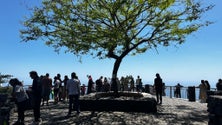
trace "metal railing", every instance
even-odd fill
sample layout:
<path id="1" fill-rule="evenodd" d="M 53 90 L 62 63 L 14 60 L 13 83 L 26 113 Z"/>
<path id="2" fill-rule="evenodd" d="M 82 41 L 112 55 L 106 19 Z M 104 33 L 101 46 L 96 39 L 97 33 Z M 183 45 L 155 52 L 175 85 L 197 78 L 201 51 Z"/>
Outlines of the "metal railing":
<path id="1" fill-rule="evenodd" d="M 166 86 L 165 89 L 165 96 L 172 98 L 176 98 L 176 92 L 175 94 L 176 87 L 174 86 Z M 186 99 L 190 98 L 189 97 L 188 87 L 182 87 L 180 88 L 181 98 Z M 195 92 L 191 94 L 195 94 L 195 100 L 199 100 L 199 98 L 200 88 L 198 87 L 192 86 L 190 86 L 195 88 L 194 92 L 195 90 Z M 216 88 L 211 88 L 211 91 L 216 91 Z"/>
<path id="2" fill-rule="evenodd" d="M 174 86 L 165 86 L 164 93 L 163 91 L 163 96 L 164 96 L 172 98 L 177 98 L 175 94 L 176 87 Z M 190 98 L 189 97 L 188 87 L 182 87 L 180 88 L 181 98 L 186 99 Z M 142 87 L 142 91 L 144 92 L 148 92 L 149 93 L 155 95 L 155 91 L 152 85 L 143 85 Z M 199 95 L 200 91 L 199 87 L 191 86 L 195 88 L 195 92 L 191 94 L 195 94 L 195 100 L 199 100 Z M 136 93 L 136 87 L 134 87 L 134 89 L 132 90 L 131 91 L 129 87 L 128 90 L 126 89 L 123 91 L 134 92 L 132 91 L 134 90 Z M 86 92 L 85 90 L 85 95 L 87 92 L 87 87 L 89 86 L 85 86 Z M 216 91 L 216 88 L 211 88 L 212 91 Z M 27 85 L 26 84 L 25 88 L 28 88 L 30 85 L 29 86 Z M 148 89 L 149 89 L 150 90 L 145 90 Z M 148 88 L 146 87 L 148 86 Z M 122 91 L 121 89 L 120 91 Z M 96 92 L 95 90 L 94 92 Z M 50 96 L 51 98 L 51 95 Z"/>
<path id="3" fill-rule="evenodd" d="M 166 86 L 165 91 L 166 94 L 164 94 L 168 97 L 172 98 L 176 98 L 176 94 L 175 90 L 176 92 L 176 87 L 174 86 Z M 188 87 L 182 87 L 180 88 L 181 98 L 188 99 Z M 195 96 L 196 98 L 194 99 L 198 100 L 199 98 L 199 88 L 195 87 Z"/>

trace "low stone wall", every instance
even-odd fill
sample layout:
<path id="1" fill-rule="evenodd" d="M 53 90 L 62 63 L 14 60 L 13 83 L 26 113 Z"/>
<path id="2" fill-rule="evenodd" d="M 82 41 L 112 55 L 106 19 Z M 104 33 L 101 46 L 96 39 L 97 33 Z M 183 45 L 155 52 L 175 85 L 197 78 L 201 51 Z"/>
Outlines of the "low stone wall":
<path id="1" fill-rule="evenodd" d="M 221 95 L 222 97 L 222 91 L 207 91 L 207 96 L 216 95 Z"/>
<path id="2" fill-rule="evenodd" d="M 222 125 L 222 96 L 220 95 L 209 95 L 207 100 L 208 104 L 208 106 L 207 104 L 208 108 L 207 111 L 209 112 L 209 116 L 208 114 L 209 118 L 208 125 Z"/>
<path id="3" fill-rule="evenodd" d="M 80 100 L 80 106 L 81 111 L 115 111 L 132 112 L 144 112 L 148 113 L 153 112 L 157 112 L 156 101 L 151 99 L 149 101 L 145 101 L 131 100 Z"/>
<path id="4" fill-rule="evenodd" d="M 125 92 L 121 92 L 120 94 L 119 92 L 119 97 L 114 97 L 114 94 L 112 93 L 98 93 L 90 95 L 80 98 L 80 106 L 81 111 L 113 111 L 132 112 L 144 112 L 148 113 L 153 112 L 157 112 L 157 104 L 156 99 L 148 95 L 144 95 L 140 93 L 133 93 Z"/>

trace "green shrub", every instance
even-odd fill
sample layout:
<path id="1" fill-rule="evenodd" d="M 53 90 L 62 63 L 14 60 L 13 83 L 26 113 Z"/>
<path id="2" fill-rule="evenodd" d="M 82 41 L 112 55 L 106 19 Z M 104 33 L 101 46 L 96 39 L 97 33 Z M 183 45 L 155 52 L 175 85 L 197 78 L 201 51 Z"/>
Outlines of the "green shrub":
<path id="1" fill-rule="evenodd" d="M 5 94 L 11 94 L 12 92 L 12 87 L 0 87 L 0 93 Z"/>

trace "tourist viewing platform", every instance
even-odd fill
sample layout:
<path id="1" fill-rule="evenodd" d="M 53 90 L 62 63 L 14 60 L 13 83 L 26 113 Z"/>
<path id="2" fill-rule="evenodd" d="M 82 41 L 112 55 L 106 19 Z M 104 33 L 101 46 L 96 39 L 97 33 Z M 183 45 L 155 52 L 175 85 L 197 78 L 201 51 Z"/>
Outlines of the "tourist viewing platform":
<path id="1" fill-rule="evenodd" d="M 157 112 L 146 112 L 147 109 L 152 108 L 149 105 L 141 107 L 144 111 L 112 111 L 114 110 L 106 111 L 102 111 L 82 110 L 79 115 L 75 115 L 75 111 L 71 117 L 66 117 L 68 111 L 68 107 L 69 103 L 68 100 L 59 101 L 56 105 L 51 97 L 49 105 L 41 106 L 41 113 L 42 125 L 67 125 L 86 124 L 84 125 L 92 124 L 107 125 L 105 124 L 116 125 L 145 125 L 149 124 L 164 125 L 179 125 L 183 124 L 188 125 L 207 125 L 209 121 L 208 103 L 201 103 L 199 100 L 199 87 L 181 87 L 181 98 L 176 97 L 175 92 L 175 86 L 166 86 L 164 92 L 163 101 L 161 105 L 156 105 Z M 143 86 L 143 92 L 129 91 L 125 91 L 122 93 L 141 93 L 145 97 L 147 96 L 151 98 L 155 99 L 155 92 L 152 86 Z M 33 121 L 33 110 L 27 110 L 25 113 L 25 122 L 27 125 Z M 17 115 L 16 108 L 12 108 L 9 119 L 9 125 L 12 125 L 17 119 Z M 84 98 L 89 97 L 93 97 L 100 92 L 94 92 L 88 95 L 81 95 L 79 100 L 84 100 Z M 127 97 L 123 99 L 129 100 L 129 98 Z M 215 89 L 212 89 L 212 92 L 215 92 Z M 129 105 L 132 107 L 133 110 L 133 105 Z M 107 93 L 112 93 L 111 91 Z M 112 103 L 109 104 L 112 105 Z M 80 107 L 81 110 L 81 104 Z"/>
<path id="2" fill-rule="evenodd" d="M 0 9 L 2 17 L 0 21 L 1 26 L 0 49 L 0 125 L 222 125 L 222 78 L 221 74 L 222 50 L 221 34 L 222 18 L 221 14 L 222 0 L 2 0 Z"/>
<path id="3" fill-rule="evenodd" d="M 208 120 L 207 103 L 192 102 L 179 98 L 175 98 L 163 97 L 163 104 L 157 106 L 157 113 L 152 113 L 130 112 L 121 112 L 117 111 L 107 112 L 100 111 L 102 112 L 81 111 L 78 117 L 74 112 L 71 117 L 67 118 L 66 116 L 68 111 L 68 102 L 60 102 L 54 105 L 52 100 L 50 100 L 50 104 L 47 106 L 42 106 L 41 111 L 42 125 L 99 125 L 183 125 L 181 124 L 188 125 L 208 125 Z M 26 111 L 25 123 L 32 123 L 33 119 L 33 111 L 31 110 Z M 16 121 L 17 117 L 17 113 L 12 113 L 10 119 L 10 124 Z M 143 107 L 144 109 L 150 107 Z"/>

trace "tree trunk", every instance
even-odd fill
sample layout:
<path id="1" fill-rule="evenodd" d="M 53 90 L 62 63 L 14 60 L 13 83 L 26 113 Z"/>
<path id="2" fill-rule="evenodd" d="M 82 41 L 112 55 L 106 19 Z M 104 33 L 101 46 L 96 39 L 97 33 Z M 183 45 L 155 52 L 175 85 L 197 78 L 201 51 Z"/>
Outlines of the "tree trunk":
<path id="1" fill-rule="evenodd" d="M 112 75 L 112 80 L 111 84 L 112 82 L 111 86 L 111 90 L 115 92 L 114 93 L 117 97 L 118 95 L 118 90 L 117 77 L 117 73 L 119 68 L 122 61 L 122 58 L 117 58 L 114 64 Z"/>

